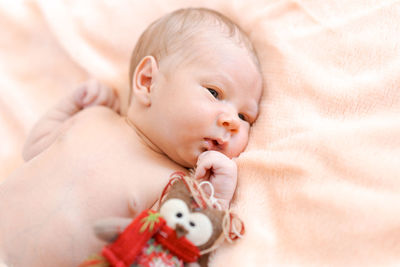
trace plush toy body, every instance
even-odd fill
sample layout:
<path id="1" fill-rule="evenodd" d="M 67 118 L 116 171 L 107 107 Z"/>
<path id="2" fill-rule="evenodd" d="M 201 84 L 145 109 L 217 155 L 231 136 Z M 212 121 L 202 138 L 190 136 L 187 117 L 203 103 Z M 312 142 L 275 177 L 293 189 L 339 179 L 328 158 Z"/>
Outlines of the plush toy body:
<path id="1" fill-rule="evenodd" d="M 209 203 L 199 185 L 192 179 L 179 175 L 171 180 L 160 199 L 160 208 L 159 212 L 152 210 L 145 210 L 133 220 L 126 218 L 112 218 L 101 222 L 94 228 L 98 237 L 109 242 L 103 249 L 100 255 L 96 255 L 87 259 L 78 267 L 106 267 L 110 266 L 117 267 L 183 266 L 187 263 L 197 262 L 200 256 L 207 253 L 216 247 L 218 242 L 223 239 L 233 240 L 237 238 L 240 234 L 231 232 L 231 220 L 227 222 L 224 218 L 232 218 L 231 213 L 217 209 L 213 204 Z M 228 228 L 229 233 L 224 237 L 222 228 Z M 241 224 L 241 233 L 245 230 Z"/>
<path id="2" fill-rule="evenodd" d="M 196 262 L 200 255 L 199 249 L 183 236 L 177 237 L 176 231 L 168 226 L 162 216 L 158 212 L 150 210 L 145 210 L 120 234 L 116 241 L 104 247 L 100 256 L 88 260 L 79 266 L 112 266 L 125 267 L 136 266 L 140 267 L 161 266 L 182 266 L 186 262 Z"/>

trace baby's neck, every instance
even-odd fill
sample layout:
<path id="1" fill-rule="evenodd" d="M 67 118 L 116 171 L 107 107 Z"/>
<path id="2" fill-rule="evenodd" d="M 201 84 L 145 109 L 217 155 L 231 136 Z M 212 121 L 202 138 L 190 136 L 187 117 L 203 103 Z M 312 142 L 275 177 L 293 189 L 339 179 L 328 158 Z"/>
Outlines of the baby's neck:
<path id="1" fill-rule="evenodd" d="M 150 140 L 139 128 L 134 125 L 134 124 L 128 117 L 124 117 L 126 122 L 136 135 L 142 144 L 149 148 L 155 152 L 159 154 L 165 155 L 164 154 L 153 142 L 150 141 Z"/>

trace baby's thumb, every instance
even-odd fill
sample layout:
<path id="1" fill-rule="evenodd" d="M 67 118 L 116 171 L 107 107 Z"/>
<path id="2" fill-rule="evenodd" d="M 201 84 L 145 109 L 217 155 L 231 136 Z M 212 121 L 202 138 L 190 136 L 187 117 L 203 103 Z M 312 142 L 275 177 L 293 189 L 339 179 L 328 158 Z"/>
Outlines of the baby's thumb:
<path id="1" fill-rule="evenodd" d="M 210 176 L 210 170 L 207 169 L 202 166 L 198 166 L 195 170 L 195 172 L 194 176 L 195 180 L 208 180 Z"/>

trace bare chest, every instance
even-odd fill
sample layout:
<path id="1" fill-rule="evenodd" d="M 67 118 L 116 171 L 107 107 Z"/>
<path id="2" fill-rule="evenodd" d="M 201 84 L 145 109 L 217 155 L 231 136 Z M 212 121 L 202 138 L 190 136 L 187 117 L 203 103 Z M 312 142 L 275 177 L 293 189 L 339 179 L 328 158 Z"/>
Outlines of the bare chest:
<path id="1" fill-rule="evenodd" d="M 5 181 L 0 188 L 0 213 L 8 218 L 0 221 L 0 233 L 10 250 L 25 248 L 27 252 L 26 262 L 36 258 L 35 254 L 30 255 L 30 248 L 35 247 L 39 252 L 51 251 L 61 259 L 65 253 L 65 249 L 80 240 L 80 245 L 73 252 L 81 259 L 89 253 L 98 250 L 102 244 L 94 237 L 91 227 L 95 221 L 102 218 L 114 216 L 133 217 L 131 205 L 139 212 L 143 209 L 151 207 L 160 195 L 163 188 L 167 183 L 172 172 L 183 169 L 164 156 L 150 151 L 138 141 L 122 122 L 110 117 L 99 118 L 95 110 L 93 114 L 89 113 L 77 118 L 59 139 L 48 149 L 26 164 Z M 23 233 L 25 239 L 16 238 Z M 53 233 L 63 233 L 59 237 Z"/>

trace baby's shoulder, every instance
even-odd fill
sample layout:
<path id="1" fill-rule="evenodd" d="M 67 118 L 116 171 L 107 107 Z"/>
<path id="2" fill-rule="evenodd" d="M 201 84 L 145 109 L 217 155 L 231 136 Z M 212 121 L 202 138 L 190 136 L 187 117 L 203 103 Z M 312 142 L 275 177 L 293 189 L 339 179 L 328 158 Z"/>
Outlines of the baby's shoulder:
<path id="1" fill-rule="evenodd" d="M 95 130 L 95 129 L 108 128 L 110 124 L 116 124 L 120 120 L 120 116 L 112 110 L 108 108 L 101 106 L 96 106 L 87 108 L 79 112 L 70 118 L 67 122 L 66 128 L 75 130 L 79 130 L 82 128 L 87 128 Z"/>
<path id="2" fill-rule="evenodd" d="M 121 121 L 120 116 L 109 108 L 98 106 L 87 108 L 77 113 L 66 121 L 62 126 L 60 136 L 57 141 L 63 143 L 67 143 L 74 142 L 74 143 L 78 140 L 87 140 L 96 141 L 104 135 L 111 136 L 117 134 L 121 129 L 117 125 L 121 125 Z"/>
<path id="3" fill-rule="evenodd" d="M 92 107 L 86 108 L 79 112 L 75 115 L 71 118 L 73 118 L 77 121 L 88 121 L 96 122 L 113 121 L 117 120 L 120 116 L 114 111 L 109 108 L 102 106 L 94 106 Z"/>
<path id="4" fill-rule="evenodd" d="M 96 151 L 97 154 L 109 155 L 108 160 L 112 161 L 117 158 L 123 162 L 130 162 L 130 168 L 137 168 L 136 173 L 146 173 L 157 172 L 156 169 L 162 172 L 174 170 L 185 170 L 179 165 L 173 161 L 163 153 L 157 152 L 145 143 L 132 128 L 121 115 L 119 115 L 110 109 L 96 106 L 84 110 L 75 115 L 71 123 L 71 127 L 66 130 L 64 140 L 60 140 L 61 142 L 65 141 L 66 146 L 70 149 L 92 151 Z"/>

